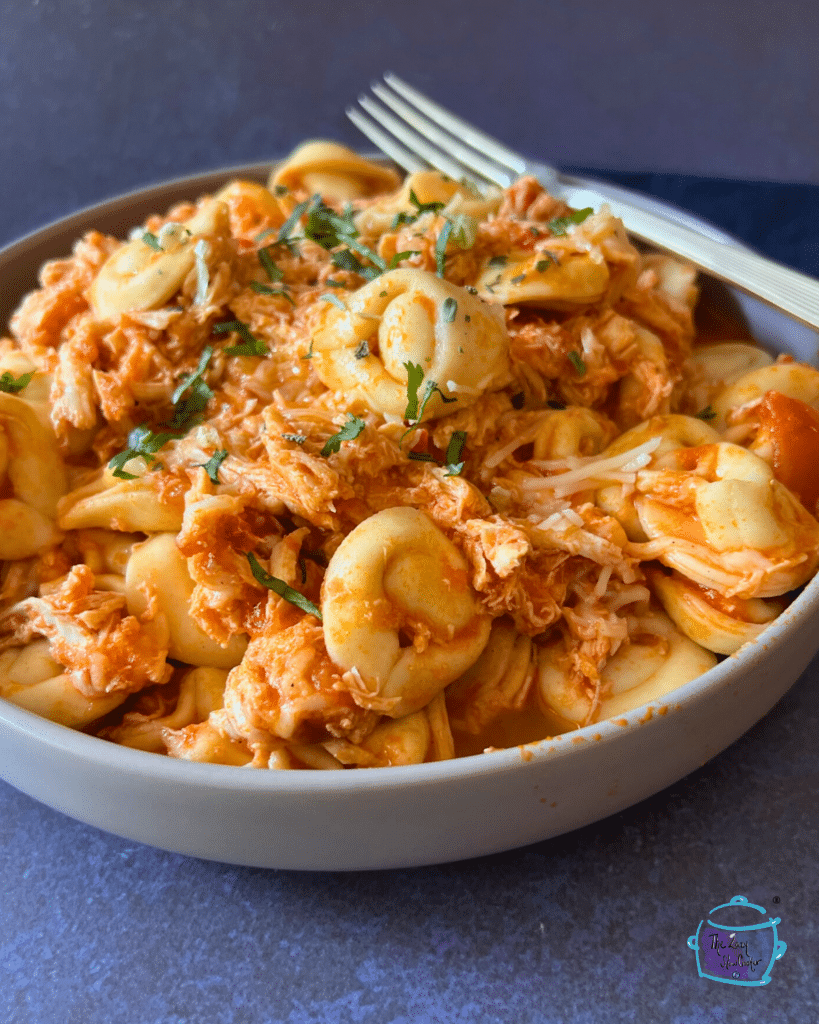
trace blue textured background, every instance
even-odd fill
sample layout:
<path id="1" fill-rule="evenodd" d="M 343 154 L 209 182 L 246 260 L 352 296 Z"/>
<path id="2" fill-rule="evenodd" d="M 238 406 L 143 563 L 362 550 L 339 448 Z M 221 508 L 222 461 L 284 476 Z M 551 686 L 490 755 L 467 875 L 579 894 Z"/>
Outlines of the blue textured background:
<path id="1" fill-rule="evenodd" d="M 819 659 L 768 717 L 722 755 L 677 785 L 627 811 L 564 837 L 503 855 L 429 869 L 344 875 L 267 872 L 196 861 L 135 845 L 75 823 L 0 784 L 0 1021 L 16 1024 L 304 1024 L 498 1022 L 557 1024 L 756 1022 L 814 1024 L 819 1018 L 819 826 Z M 360 145 L 341 110 L 373 77 L 388 67 L 521 149 L 567 166 L 608 169 L 610 177 L 702 214 L 777 258 L 819 276 L 818 5 L 812 3 L 666 3 L 523 0 L 396 4 L 238 1 L 227 3 L 20 0 L 3 9 L 0 33 L 0 131 L 6 147 L 0 165 L 0 243 L 72 210 L 142 184 L 201 169 L 280 155 L 305 136 L 327 135 Z M 741 893 L 781 917 L 788 950 L 765 990 L 735 989 L 698 978 L 686 940 L 708 909 Z"/>

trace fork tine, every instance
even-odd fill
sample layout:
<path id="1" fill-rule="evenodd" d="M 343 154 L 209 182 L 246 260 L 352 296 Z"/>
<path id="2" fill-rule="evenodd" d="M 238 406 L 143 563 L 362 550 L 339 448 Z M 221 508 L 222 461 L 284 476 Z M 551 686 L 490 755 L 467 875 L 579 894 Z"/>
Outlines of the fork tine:
<path id="1" fill-rule="evenodd" d="M 514 178 L 504 167 L 489 161 L 434 124 L 430 120 L 379 83 L 373 83 L 372 89 L 376 96 L 390 107 L 410 125 L 428 139 L 442 147 L 470 170 L 477 173 L 492 183 L 507 187 Z"/>
<path id="2" fill-rule="evenodd" d="M 369 96 L 361 95 L 358 102 L 372 118 L 396 137 L 399 141 L 434 167 L 456 180 L 463 176 L 464 168 L 458 164 L 445 152 L 438 149 L 426 140 L 408 125 L 377 104 Z"/>
<path id="3" fill-rule="evenodd" d="M 356 108 L 351 106 L 347 108 L 345 112 L 347 116 L 366 137 L 399 166 L 409 173 L 420 171 L 426 169 L 426 164 L 405 148 L 376 124 L 366 117 Z"/>
<path id="4" fill-rule="evenodd" d="M 457 135 L 461 140 L 514 171 L 516 176 L 526 172 L 526 163 L 522 157 L 495 139 L 428 98 L 390 71 L 384 74 L 384 81 L 396 92 L 415 105 L 422 113 L 434 119 L 449 131 Z"/>

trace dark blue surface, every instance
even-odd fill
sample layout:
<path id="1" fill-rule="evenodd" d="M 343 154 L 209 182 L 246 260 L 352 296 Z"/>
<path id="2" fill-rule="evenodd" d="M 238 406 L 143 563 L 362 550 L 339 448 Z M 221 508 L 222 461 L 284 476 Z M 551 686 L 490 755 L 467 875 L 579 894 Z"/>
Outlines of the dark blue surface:
<path id="1" fill-rule="evenodd" d="M 770 715 L 727 751 L 677 785 L 606 821 L 522 850 L 445 867 L 346 875 L 269 872 L 208 863 L 152 850 L 74 823 L 0 783 L 0 1022 L 12 1024 L 353 1024 L 508 1024 L 712 1024 L 815 1024 L 819 1017 L 819 814 L 819 658 Z M 143 184 L 199 170 L 280 155 L 305 136 L 327 135 L 360 145 L 342 107 L 387 67 L 521 149 L 565 166 L 617 169 L 599 173 L 697 212 L 777 259 L 819 276 L 819 186 L 817 126 L 819 7 L 815 2 L 647 4 L 634 0 L 605 5 L 529 0 L 380 4 L 358 0 L 332 6 L 320 0 L 221 3 L 22 0 L 3 10 L 0 57 L 0 129 L 5 145 L 0 167 L 0 243 L 83 206 Z M 701 979 L 686 942 L 707 910 L 739 893 L 779 916 L 787 951 L 764 990 L 743 990 Z M 772 185 L 730 179 L 781 179 L 804 184 Z"/>

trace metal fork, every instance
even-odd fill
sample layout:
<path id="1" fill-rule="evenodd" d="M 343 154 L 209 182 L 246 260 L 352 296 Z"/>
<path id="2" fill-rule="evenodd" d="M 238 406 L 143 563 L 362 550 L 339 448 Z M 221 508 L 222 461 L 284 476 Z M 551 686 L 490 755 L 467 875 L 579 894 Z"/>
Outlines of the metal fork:
<path id="1" fill-rule="evenodd" d="M 549 191 L 577 209 L 607 203 L 613 214 L 621 219 L 630 233 L 644 241 L 683 258 L 712 275 L 765 302 L 814 329 L 819 329 L 819 281 L 753 252 L 719 230 L 659 202 L 603 182 L 590 182 L 570 176 L 547 164 L 530 161 L 437 104 L 393 74 L 387 72 L 382 83 L 373 83 L 372 91 L 378 100 L 363 94 L 359 99 L 360 108 L 348 107 L 347 116 L 384 153 L 409 173 L 432 167 L 458 180 L 466 176 L 479 184 L 490 183 L 505 187 L 521 174 L 533 174 Z"/>

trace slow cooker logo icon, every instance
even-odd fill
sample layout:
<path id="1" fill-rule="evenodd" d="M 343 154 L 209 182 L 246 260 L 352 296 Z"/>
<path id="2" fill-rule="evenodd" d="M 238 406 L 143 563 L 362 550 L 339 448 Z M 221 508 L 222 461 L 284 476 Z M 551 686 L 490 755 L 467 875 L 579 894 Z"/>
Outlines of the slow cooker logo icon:
<path id="1" fill-rule="evenodd" d="M 773 964 L 783 956 L 787 948 L 786 943 L 778 938 L 777 927 L 781 918 L 767 917 L 765 908 L 749 902 L 746 897 L 738 895 L 726 903 L 713 908 L 706 919 L 700 921 L 696 934 L 688 937 L 687 946 L 696 952 L 698 976 L 728 984 L 756 987 L 768 985 Z"/>

